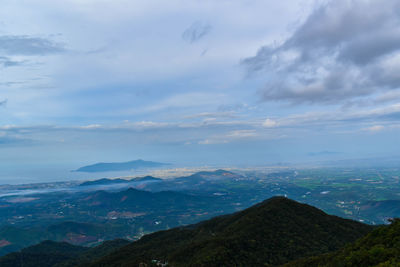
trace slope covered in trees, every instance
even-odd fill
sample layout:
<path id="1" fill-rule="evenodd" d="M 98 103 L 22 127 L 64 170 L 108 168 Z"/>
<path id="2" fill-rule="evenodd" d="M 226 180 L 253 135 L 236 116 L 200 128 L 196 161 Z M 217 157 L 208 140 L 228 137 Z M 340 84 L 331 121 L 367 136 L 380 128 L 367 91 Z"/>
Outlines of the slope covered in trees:
<path id="1" fill-rule="evenodd" d="M 292 262 L 285 265 L 287 267 L 300 267 L 323 266 L 329 267 L 344 266 L 378 266 L 382 267 L 387 266 L 400 266 L 400 219 L 395 219 L 390 226 L 382 226 L 376 229 L 364 237 L 336 252 L 308 258 Z"/>
<path id="2" fill-rule="evenodd" d="M 103 242 L 102 244 L 92 248 L 77 246 L 64 242 L 44 241 L 36 245 L 25 248 L 18 252 L 14 252 L 0 258 L 0 266 L 5 267 L 69 267 L 84 266 L 94 260 L 102 257 L 125 245 L 129 244 L 129 241 L 118 239 L 116 240 Z"/>
<path id="3" fill-rule="evenodd" d="M 306 256 L 316 255 L 336 250 L 342 247 L 347 243 L 354 241 L 370 231 L 372 227 L 367 225 L 333 216 L 328 215 L 316 208 L 281 197 L 274 197 L 259 204 L 240 212 L 229 215 L 219 217 L 194 225 L 158 232 L 145 236 L 140 240 L 122 248 L 96 262 L 91 266 L 137 266 L 141 263 L 151 264 L 155 262 L 168 262 L 170 266 L 260 266 L 277 265 Z"/>
<path id="4" fill-rule="evenodd" d="M 88 248 L 77 246 L 64 242 L 44 241 L 39 244 L 22 249 L 20 252 L 14 252 L 0 258 L 0 266 L 5 267 L 49 267 L 54 266 L 59 263 L 72 259 L 76 257 L 87 250 Z"/>

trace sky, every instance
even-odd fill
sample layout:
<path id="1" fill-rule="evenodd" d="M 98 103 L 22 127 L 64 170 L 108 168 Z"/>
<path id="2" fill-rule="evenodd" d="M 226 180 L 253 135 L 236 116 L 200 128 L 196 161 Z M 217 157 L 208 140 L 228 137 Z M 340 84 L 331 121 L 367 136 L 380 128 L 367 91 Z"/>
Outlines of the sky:
<path id="1" fill-rule="evenodd" d="M 400 111 L 400 3 L 395 0 L 343 0 L 327 1 L 305 0 L 244 0 L 230 1 L 192 0 L 188 1 L 130 0 L 65 0 L 61 1 L 39 0 L 3 0 L 0 9 L 0 161 L 1 177 L 20 175 L 26 178 L 37 170 L 50 173 L 55 169 L 69 169 L 96 162 L 142 159 L 185 165 L 256 165 L 327 160 L 399 156 Z"/>

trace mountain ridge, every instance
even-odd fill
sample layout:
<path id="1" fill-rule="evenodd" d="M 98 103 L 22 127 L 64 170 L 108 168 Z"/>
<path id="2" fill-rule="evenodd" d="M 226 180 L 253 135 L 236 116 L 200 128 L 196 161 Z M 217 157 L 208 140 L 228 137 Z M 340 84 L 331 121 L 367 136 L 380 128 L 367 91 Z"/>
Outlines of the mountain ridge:
<path id="1" fill-rule="evenodd" d="M 141 239 L 99 260 L 90 266 L 136 266 L 142 263 L 149 264 L 154 260 L 162 262 L 168 262 L 172 266 L 263 266 L 282 264 L 297 258 L 332 251 L 362 236 L 371 230 L 371 226 L 329 215 L 316 208 L 281 197 L 274 197 L 247 209 L 236 213 L 221 216 L 189 226 L 176 228 L 147 235 Z"/>
<path id="2" fill-rule="evenodd" d="M 91 186 L 104 185 L 123 184 L 128 184 L 138 182 L 142 183 L 162 181 L 162 179 L 151 176 L 147 175 L 149 176 L 140 177 L 136 177 L 131 179 L 125 179 L 117 178 L 113 179 L 107 178 L 103 178 L 89 181 L 85 181 L 78 185 L 81 186 Z"/>
<path id="3" fill-rule="evenodd" d="M 336 251 L 371 232 L 375 227 L 328 214 L 314 207 L 283 197 L 272 197 L 244 210 L 230 214 L 215 217 L 192 225 L 182 226 L 149 234 L 132 243 L 116 242 L 116 246 L 97 247 L 97 251 L 64 243 L 46 241 L 0 258 L 0 266 L 20 266 L 20 258 L 26 255 L 32 263 L 45 262 L 45 265 L 23 265 L 32 266 L 60 267 L 65 266 L 90 266 L 94 267 L 107 266 L 154 266 L 168 262 L 168 266 L 180 267 L 186 266 L 274 266 L 284 264 L 310 256 L 317 257 L 322 254 Z M 120 201 L 123 194 L 153 194 L 130 188 L 128 191 L 120 194 L 102 192 L 98 194 L 112 197 L 106 201 L 114 199 Z M 51 249 L 46 249 L 50 243 L 55 246 Z"/>
<path id="4" fill-rule="evenodd" d="M 144 168 L 152 168 L 166 166 L 171 164 L 167 163 L 164 163 L 151 161 L 147 161 L 139 159 L 138 160 L 134 160 L 125 162 L 111 162 L 109 163 L 105 162 L 101 162 L 81 167 L 73 171 L 76 172 L 104 172 L 123 171 L 127 171 L 135 169 Z"/>

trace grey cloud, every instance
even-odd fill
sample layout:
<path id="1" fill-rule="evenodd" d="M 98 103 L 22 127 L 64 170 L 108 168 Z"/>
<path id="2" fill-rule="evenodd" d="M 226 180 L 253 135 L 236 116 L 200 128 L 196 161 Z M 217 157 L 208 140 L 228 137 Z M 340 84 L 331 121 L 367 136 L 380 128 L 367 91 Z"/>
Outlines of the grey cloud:
<path id="1" fill-rule="evenodd" d="M 183 118 L 187 119 L 208 118 L 236 118 L 238 117 L 234 112 L 230 111 L 228 112 L 207 112 L 199 113 L 191 115 L 188 115 Z"/>
<path id="2" fill-rule="evenodd" d="M 1 65 L 6 68 L 9 67 L 18 66 L 23 64 L 25 62 L 19 61 L 14 61 L 7 57 L 4 57 L 0 56 L 0 65 Z"/>
<path id="3" fill-rule="evenodd" d="M 60 44 L 56 43 L 51 40 L 39 37 L 34 37 L 22 35 L 17 36 L 8 35 L 4 36 L 0 36 L 0 50 L 3 54 L 12 55 L 23 55 L 27 56 L 38 55 L 44 55 L 64 52 L 65 48 Z"/>
<path id="4" fill-rule="evenodd" d="M 393 62 L 393 58 L 400 55 L 400 14 L 397 13 L 400 8 L 400 2 L 393 0 L 371 1 L 353 0 L 355 1 L 335 0 L 317 8 L 295 32 L 288 39 L 278 46 L 266 46 L 261 48 L 254 57 L 246 58 L 242 62 L 250 74 L 265 74 L 268 81 L 260 91 L 264 101 L 288 101 L 294 103 L 336 103 L 346 100 L 366 97 L 389 90 L 394 90 L 400 88 L 400 76 L 396 70 L 400 70 L 400 64 L 399 60 Z"/>
<path id="5" fill-rule="evenodd" d="M 378 57 L 394 51 L 400 49 L 400 39 L 398 35 L 400 22 L 400 17 L 395 10 L 400 8 L 400 3 L 395 0 L 369 1 L 357 0 L 352 1 L 342 0 L 335 0 L 315 10 L 308 18 L 284 44 L 282 49 L 299 49 L 303 59 L 318 57 L 320 53 L 324 55 L 329 52 L 338 53 L 338 59 L 352 62 L 365 64 Z"/>
<path id="6" fill-rule="evenodd" d="M 202 23 L 203 22 L 194 22 L 192 25 L 183 32 L 182 37 L 184 40 L 190 43 L 193 43 L 198 41 L 208 34 L 211 30 L 212 28 L 210 25 Z"/>
<path id="7" fill-rule="evenodd" d="M 389 102 L 400 101 L 400 91 L 391 91 L 378 97 L 376 100 L 377 103 L 385 103 Z"/>
<path id="8" fill-rule="evenodd" d="M 376 59 L 384 55 L 388 55 L 391 53 L 400 49 L 400 31 L 397 29 L 391 29 L 391 31 L 382 32 L 377 32 L 376 35 L 367 36 L 363 36 L 355 40 L 349 44 L 344 47 L 339 56 L 339 59 L 345 61 L 349 61 L 359 65 L 367 64 Z"/>
<path id="9" fill-rule="evenodd" d="M 5 106 L 7 104 L 8 100 L 6 99 L 1 101 L 0 102 L 0 107 Z"/>
<path id="10" fill-rule="evenodd" d="M 1 81 L 0 86 L 4 86 L 8 87 L 16 85 L 24 84 L 26 82 L 2 82 Z"/>
<path id="11" fill-rule="evenodd" d="M 381 108 L 377 108 L 346 110 L 339 109 L 332 111 L 309 112 L 273 118 L 276 125 L 274 128 L 283 131 L 286 129 L 293 130 L 298 129 L 321 132 L 328 130 L 330 134 L 336 130 L 348 132 L 351 129 L 356 130 L 362 129 L 369 125 L 381 125 L 387 127 L 388 129 L 392 127 L 400 127 L 400 105 L 396 104 L 392 105 L 388 105 Z"/>

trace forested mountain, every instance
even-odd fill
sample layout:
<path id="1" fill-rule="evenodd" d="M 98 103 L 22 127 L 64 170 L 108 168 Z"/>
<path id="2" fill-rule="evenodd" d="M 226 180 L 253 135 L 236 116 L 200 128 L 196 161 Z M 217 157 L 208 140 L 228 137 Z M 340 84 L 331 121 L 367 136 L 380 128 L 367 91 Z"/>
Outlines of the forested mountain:
<path id="1" fill-rule="evenodd" d="M 283 197 L 274 197 L 259 204 L 240 212 L 229 215 L 222 216 L 194 225 L 153 233 L 111 254 L 92 264 L 92 266 L 139 266 L 140 263 L 151 264 L 155 262 L 168 262 L 170 266 L 258 266 L 279 265 L 301 257 L 320 254 L 336 250 L 369 232 L 372 228 L 371 226 L 329 215 L 313 207 L 293 201 Z"/>
<path id="2" fill-rule="evenodd" d="M 119 239 L 104 242 L 100 245 L 91 248 L 73 245 L 65 242 L 46 241 L 23 249 L 19 252 L 14 252 L 0 258 L 0 266 L 34 267 L 111 266 L 157 266 L 163 264 L 167 266 L 271 266 L 283 265 L 287 267 L 297 266 L 301 267 L 324 266 L 330 267 L 339 266 L 400 266 L 400 219 L 391 219 L 391 225 L 373 226 L 327 214 L 317 208 L 282 197 L 273 197 L 242 211 L 217 217 L 195 224 L 152 233 L 134 242 Z M 71 222 L 50 227 L 49 231 L 63 235 L 68 232 L 82 232 L 98 231 L 89 224 L 75 224 Z"/>
<path id="3" fill-rule="evenodd" d="M 358 240 L 354 243 L 336 252 L 308 258 L 292 262 L 285 265 L 287 267 L 301 267 L 324 266 L 328 267 L 345 266 L 378 266 L 382 267 L 387 266 L 400 266 L 400 219 L 395 219 L 390 226 L 382 226 L 376 229 L 364 237 Z"/>

